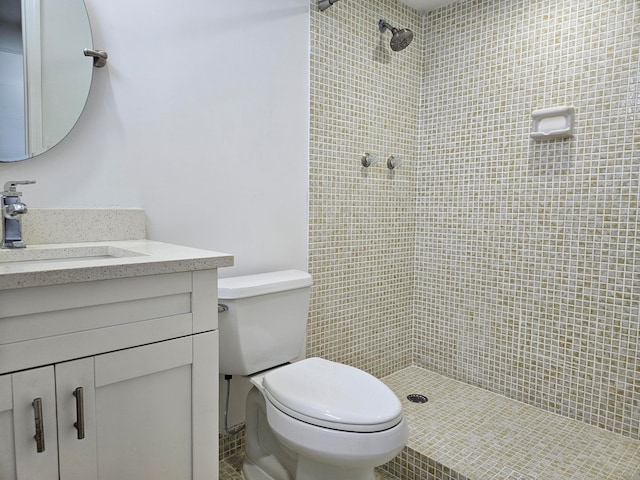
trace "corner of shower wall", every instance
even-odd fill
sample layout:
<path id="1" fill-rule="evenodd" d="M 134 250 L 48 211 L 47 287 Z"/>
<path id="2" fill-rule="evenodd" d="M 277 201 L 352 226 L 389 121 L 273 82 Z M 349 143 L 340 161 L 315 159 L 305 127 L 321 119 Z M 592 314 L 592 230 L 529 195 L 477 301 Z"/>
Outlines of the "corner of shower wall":
<path id="1" fill-rule="evenodd" d="M 374 0 L 365 2 L 341 1 L 321 13 L 311 1 L 311 109 L 309 267 L 314 279 L 309 320 L 307 353 L 352 365 L 381 377 L 412 364 L 411 329 L 414 307 L 415 195 L 418 154 L 418 101 L 423 63 L 422 17 L 418 12 L 392 0 Z M 399 53 L 389 48 L 389 34 L 382 34 L 377 27 L 380 18 L 401 28 L 409 28 L 416 33 L 413 43 Z M 381 161 L 367 169 L 359 161 L 365 151 L 376 155 Z M 399 157 L 403 163 L 392 171 L 386 167 L 387 156 Z"/>

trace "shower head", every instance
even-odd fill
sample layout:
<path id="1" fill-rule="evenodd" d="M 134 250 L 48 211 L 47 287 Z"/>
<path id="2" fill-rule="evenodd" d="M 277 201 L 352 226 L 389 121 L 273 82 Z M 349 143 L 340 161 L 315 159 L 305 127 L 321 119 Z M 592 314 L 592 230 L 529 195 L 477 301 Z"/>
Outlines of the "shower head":
<path id="1" fill-rule="evenodd" d="M 394 51 L 400 51 L 406 48 L 411 42 L 413 38 L 413 32 L 409 29 L 398 29 L 388 24 L 385 20 L 381 19 L 378 23 L 378 26 L 381 33 L 383 33 L 387 30 L 390 30 L 392 33 L 392 38 L 390 42 L 391 49 Z"/>

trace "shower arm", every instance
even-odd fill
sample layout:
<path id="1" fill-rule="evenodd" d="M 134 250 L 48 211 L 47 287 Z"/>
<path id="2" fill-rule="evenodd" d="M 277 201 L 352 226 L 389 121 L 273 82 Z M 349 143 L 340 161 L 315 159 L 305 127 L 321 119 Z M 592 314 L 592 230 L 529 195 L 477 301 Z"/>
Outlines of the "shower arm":
<path id="1" fill-rule="evenodd" d="M 395 28 L 385 21 L 386 20 L 381 19 L 380 21 L 379 19 L 378 25 L 380 32 L 383 33 L 387 30 L 392 31 L 390 32 L 394 33 Z"/>
<path id="2" fill-rule="evenodd" d="M 339 1 L 340 0 L 318 0 L 318 8 L 321 12 L 329 8 L 330 6 Z"/>

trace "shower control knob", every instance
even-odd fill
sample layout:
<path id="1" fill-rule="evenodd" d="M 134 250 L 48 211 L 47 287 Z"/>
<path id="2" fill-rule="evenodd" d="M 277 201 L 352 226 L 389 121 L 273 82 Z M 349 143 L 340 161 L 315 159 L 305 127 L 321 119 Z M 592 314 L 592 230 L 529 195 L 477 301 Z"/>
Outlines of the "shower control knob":
<path id="1" fill-rule="evenodd" d="M 393 156 L 389 156 L 387 159 L 387 169 L 392 170 L 401 165 L 402 165 L 402 160 L 398 158 Z"/>
<path id="2" fill-rule="evenodd" d="M 363 167 L 369 167 L 378 162 L 378 158 L 374 155 L 369 153 L 365 153 L 361 158 L 361 163 Z"/>

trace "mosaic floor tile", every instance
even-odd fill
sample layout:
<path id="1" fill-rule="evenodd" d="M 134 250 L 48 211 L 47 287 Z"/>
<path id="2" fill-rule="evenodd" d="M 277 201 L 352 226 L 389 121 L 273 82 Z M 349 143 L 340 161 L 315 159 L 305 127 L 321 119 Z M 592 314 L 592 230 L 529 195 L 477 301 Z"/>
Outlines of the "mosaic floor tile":
<path id="1" fill-rule="evenodd" d="M 408 444 L 409 452 L 413 451 L 474 480 L 512 479 L 537 480 L 579 479 L 584 480 L 640 480 L 640 442 L 623 436 L 542 410 L 467 384 L 450 379 L 418 367 L 410 367 L 382 379 L 402 400 L 410 431 Z M 410 403 L 406 398 L 411 392 L 428 396 L 429 402 L 422 404 Z M 413 478 L 455 478 L 443 476 L 429 476 L 428 472 Z"/>

